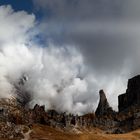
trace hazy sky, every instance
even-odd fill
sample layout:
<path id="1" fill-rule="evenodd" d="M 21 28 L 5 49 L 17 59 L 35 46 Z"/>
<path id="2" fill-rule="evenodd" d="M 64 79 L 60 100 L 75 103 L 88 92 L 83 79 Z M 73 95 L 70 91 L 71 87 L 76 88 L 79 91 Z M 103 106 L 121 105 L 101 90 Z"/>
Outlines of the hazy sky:
<path id="1" fill-rule="evenodd" d="M 114 109 L 118 109 L 117 96 L 125 91 L 127 87 L 127 80 L 132 77 L 140 73 L 140 38 L 140 1 L 138 0 L 66 0 L 28 0 L 22 1 L 16 0 L 6 1 L 2 0 L 0 3 L 0 55 L 0 66 L 1 82 L 0 86 L 2 98 L 6 92 L 8 97 L 14 90 L 13 83 L 17 82 L 23 74 L 28 75 L 29 80 L 25 86 L 26 90 L 30 91 L 34 98 L 30 105 L 35 103 L 46 104 L 47 108 L 54 108 L 61 111 L 66 111 L 74 113 L 83 113 L 95 110 L 98 100 L 98 91 L 103 88 L 106 93 L 110 103 Z"/>

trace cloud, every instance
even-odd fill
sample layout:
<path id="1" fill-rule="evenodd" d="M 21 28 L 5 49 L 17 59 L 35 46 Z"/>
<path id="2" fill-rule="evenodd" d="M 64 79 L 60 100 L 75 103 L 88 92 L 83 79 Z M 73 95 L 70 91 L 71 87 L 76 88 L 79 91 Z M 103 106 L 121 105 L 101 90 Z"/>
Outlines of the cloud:
<path id="1" fill-rule="evenodd" d="M 98 100 L 98 91 L 103 88 L 107 92 L 107 96 L 111 105 L 117 110 L 117 95 L 125 91 L 127 80 L 129 77 L 139 72 L 139 23 L 137 10 L 132 12 L 127 9 L 134 3 L 128 2 L 127 6 L 125 2 L 116 1 L 114 2 L 106 1 L 94 1 L 90 0 L 86 1 L 72 0 L 70 4 L 67 0 L 55 1 L 42 0 L 40 1 L 34 0 L 36 6 L 38 5 L 46 15 L 41 21 L 37 21 L 34 15 L 23 11 L 19 11 L 15 12 L 10 6 L 0 6 L 0 33 L 0 85 L 1 97 L 8 97 L 15 92 L 14 84 L 18 83 L 23 74 L 27 76 L 28 80 L 23 87 L 23 90 L 27 91 L 32 94 L 33 99 L 30 103 L 31 107 L 36 103 L 45 104 L 47 109 L 55 109 L 58 111 L 63 111 L 82 114 L 88 112 L 92 112 L 96 108 Z M 46 44 L 39 44 L 36 40 L 38 32 L 46 38 Z M 129 15 L 135 15 L 135 20 L 131 20 L 134 18 Z"/>
<path id="2" fill-rule="evenodd" d="M 34 26 L 34 22 L 35 16 L 33 15 L 28 15 L 25 11 L 15 12 L 14 11 L 11 7 L 12 6 L 8 5 L 6 6 L 1 6 L 0 11 L 0 15 L 1 23 L 0 21 L 1 26 L 0 31 L 0 43 L 6 43 L 7 41 L 10 42 L 17 41 L 21 42 L 25 40 L 26 40 L 25 36 L 24 36 L 27 31 Z"/>
<path id="3" fill-rule="evenodd" d="M 140 52 L 139 44 L 140 30 L 139 23 L 140 25 L 140 12 L 139 7 L 140 1 L 136 0 L 132 1 L 128 0 L 121 1 L 121 0 L 114 1 L 110 0 L 70 0 L 72 1 L 62 0 L 59 1 L 55 0 L 51 1 L 49 0 L 33 0 L 35 8 L 40 11 L 45 15 L 40 24 L 39 28 L 47 39 L 45 40 L 52 40 L 56 44 L 61 46 L 66 45 L 77 50 L 81 54 L 83 58 L 83 64 L 85 67 L 84 75 L 85 74 L 94 76 L 92 77 L 98 84 L 93 83 L 94 87 L 93 93 L 96 99 L 98 98 L 97 91 L 100 88 L 105 88 L 110 102 L 113 106 L 113 107 L 117 108 L 117 97 L 119 93 L 125 92 L 126 85 L 127 83 L 127 79 L 140 73 L 140 64 L 139 60 Z M 96 102 L 96 100 L 93 101 Z"/>
<path id="4" fill-rule="evenodd" d="M 81 20 L 81 21 L 85 20 L 98 19 L 102 19 L 106 20 L 110 18 L 112 19 L 121 18 L 133 18 L 133 19 L 137 17 L 138 19 L 140 10 L 139 9 L 139 4 L 140 4 L 139 0 L 133 0 L 135 1 L 127 0 L 122 1 L 120 0 L 115 1 L 109 0 L 70 0 L 72 1 L 64 0 L 59 0 L 61 1 L 53 0 L 54 1 L 46 0 L 33 0 L 34 5 L 37 10 L 43 10 L 49 18 L 53 18 L 52 17 L 56 19 L 67 20 L 70 22 L 74 22 L 68 19 Z M 134 10 L 129 10 L 132 8 Z"/>
<path id="5" fill-rule="evenodd" d="M 32 54 L 29 52 L 27 47 L 25 47 L 25 44 L 29 41 L 27 41 L 29 38 L 27 33 L 29 29 L 31 29 L 34 25 L 35 16 L 33 15 L 28 15 L 25 11 L 15 12 L 14 11 L 9 4 L 6 6 L 0 6 L 0 53 L 0 82 L 1 80 L 0 88 L 1 92 L 0 96 L 3 97 L 9 97 L 9 93 L 10 95 L 13 89 L 13 86 L 8 79 L 9 78 L 13 80 L 15 80 L 19 78 L 24 70 L 26 71 L 32 60 Z"/>
<path id="6" fill-rule="evenodd" d="M 55 0 L 51 1 L 47 0 L 33 0 L 34 3 L 37 9 L 40 10 L 38 9 L 44 10 L 44 11 L 49 17 L 52 16 L 57 19 L 59 20 L 60 19 L 63 21 L 67 20 L 71 22 L 74 22 L 70 20 L 72 19 L 77 20 L 89 20 L 97 18 L 97 19 L 102 18 L 112 18 L 112 14 L 114 17 L 114 18 L 120 16 L 124 7 L 124 3 L 127 1 L 123 2 L 119 1 L 121 0 L 116 1 L 106 0 L 98 0 L 100 1 L 94 0 L 70 0 L 72 1 L 65 0 L 61 0 L 59 1 Z"/>
<path id="7" fill-rule="evenodd" d="M 98 0 L 100 1 L 92 0 L 70 0 L 72 1 L 62 0 L 59 1 L 55 0 L 51 1 L 47 0 L 33 0 L 35 7 L 39 10 L 43 11 L 46 16 L 45 16 L 40 24 L 40 29 L 47 38 L 52 40 L 58 44 L 71 44 L 74 46 L 83 54 L 85 63 L 103 75 L 107 72 L 114 71 L 113 73 L 120 72 L 123 66 L 129 59 L 135 55 L 135 51 L 139 51 L 138 44 L 139 46 L 140 26 L 139 28 L 140 19 L 139 14 L 140 16 L 140 11 L 138 6 L 140 3 L 138 0 L 130 1 L 132 0 L 126 0 L 122 1 L 120 0 L 116 1 L 108 0 Z M 42 31 L 46 30 L 49 32 L 44 32 Z"/>
<path id="8" fill-rule="evenodd" d="M 1 6 L 0 9 L 0 26 L 0 30 L 4 32 L 0 34 L 0 41 L 1 39 L 0 48 L 0 98 L 9 97 L 15 93 L 15 84 L 18 84 L 23 75 L 25 75 L 28 77 L 28 81 L 21 88 L 22 92 L 26 91 L 30 93 L 33 98 L 33 100 L 29 103 L 31 106 L 37 103 L 46 105 L 46 109 L 55 109 L 58 111 L 63 111 L 82 114 L 83 113 L 93 111 L 94 103 L 97 99 L 93 92 L 93 88 L 89 88 L 89 86 L 94 87 L 90 85 L 97 81 L 90 80 L 89 75 L 84 75 L 85 67 L 83 63 L 83 57 L 74 47 L 70 48 L 69 46 L 57 46 L 50 42 L 48 46 L 44 48 L 40 45 L 36 43 L 34 33 L 36 33 L 36 25 L 35 16 L 27 13 L 23 11 L 16 12 L 9 6 Z"/>

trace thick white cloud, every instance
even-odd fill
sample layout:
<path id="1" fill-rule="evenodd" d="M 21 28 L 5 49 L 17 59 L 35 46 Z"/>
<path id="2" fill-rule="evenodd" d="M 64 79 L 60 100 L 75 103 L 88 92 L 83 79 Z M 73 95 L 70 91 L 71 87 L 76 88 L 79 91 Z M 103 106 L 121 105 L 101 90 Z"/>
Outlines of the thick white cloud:
<path id="1" fill-rule="evenodd" d="M 118 1 L 110 0 L 58 0 L 33 0 L 34 3 L 37 10 L 41 10 L 45 16 L 41 22 L 39 28 L 46 37 L 52 40 L 57 44 L 65 44 L 69 46 L 73 45 L 82 55 L 85 68 L 84 75 L 90 82 L 90 85 L 88 82 L 88 91 L 94 90 L 86 95 L 86 101 L 90 101 L 89 97 L 94 98 L 94 104 L 98 97 L 97 91 L 101 88 L 106 89 L 107 95 L 110 103 L 113 107 L 117 108 L 117 98 L 118 94 L 124 92 L 127 84 L 127 79 L 139 74 L 140 72 L 140 60 L 139 62 L 140 54 L 140 25 L 140 7 L 139 9 L 140 1 L 138 0 L 116 0 Z M 94 94 L 89 94 L 94 92 Z"/>
<path id="2" fill-rule="evenodd" d="M 1 97 L 9 96 L 9 95 L 13 89 L 13 85 L 10 83 L 9 78 L 13 78 L 11 79 L 14 80 L 20 77 L 24 69 L 26 72 L 26 69 L 30 64 L 32 60 L 32 54 L 28 51 L 28 47 L 24 45 L 27 43 L 31 43 L 28 41 L 29 37 L 27 31 L 32 28 L 34 25 L 35 16 L 33 15 L 29 15 L 25 12 L 24 11 L 16 12 L 8 5 L 9 6 L 0 6 L 0 82 L 0 93 Z"/>
<path id="3" fill-rule="evenodd" d="M 117 76 L 111 76 L 114 74 L 106 75 L 97 75 L 97 71 L 94 69 L 89 69 L 89 65 L 85 65 L 85 61 L 83 55 L 75 47 L 71 45 L 67 45 L 57 46 L 52 43 L 48 43 L 48 46 L 44 48 L 34 42 L 33 37 L 33 33 L 36 32 L 35 16 L 29 14 L 24 11 L 15 12 L 10 6 L 1 6 L 0 9 L 0 97 L 8 97 L 14 92 L 14 88 L 13 84 L 19 82 L 19 80 L 23 74 L 27 75 L 29 79 L 24 86 L 23 89 L 28 91 L 32 94 L 33 100 L 29 103 L 32 105 L 36 103 L 45 104 L 47 109 L 53 108 L 59 111 L 64 111 L 74 113 L 84 113 L 93 111 L 97 105 L 98 97 L 98 90 L 103 88 L 109 93 L 114 93 L 112 94 L 107 94 L 112 105 L 116 108 L 117 104 L 117 95 L 124 90 L 126 82 L 126 76 L 129 72 L 125 67 L 120 70 L 120 74 Z M 127 74 L 125 73 L 127 70 Z M 116 99 L 114 102 L 114 98 Z"/>
<path id="4" fill-rule="evenodd" d="M 84 98 L 84 94 L 88 94 L 88 79 L 80 79 L 81 74 L 80 71 L 83 71 L 83 59 L 81 55 L 73 48 L 69 49 L 66 45 L 65 47 L 54 46 L 50 43 L 47 48 L 42 48 L 33 42 L 32 37 L 32 29 L 34 33 L 35 19 L 34 15 L 30 15 L 24 11 L 16 12 L 9 6 L 1 6 L 0 9 L 0 71 L 0 97 L 9 97 L 14 91 L 14 84 L 18 83 L 23 74 L 28 75 L 29 79 L 22 90 L 27 90 L 33 95 L 33 100 L 30 104 L 38 103 L 47 105 L 46 108 L 52 108 L 56 109 L 60 111 L 65 111 L 75 113 L 80 113 L 85 112 L 91 110 L 91 106 L 93 105 L 93 102 L 86 103 L 82 100 L 86 100 L 86 95 Z M 90 103 L 90 108 L 88 107 Z"/>
<path id="5" fill-rule="evenodd" d="M 33 15 L 29 15 L 24 11 L 14 12 L 14 10 L 10 7 L 12 6 L 9 5 L 5 6 L 1 6 L 0 9 L 0 43 L 7 43 L 8 41 L 8 44 L 12 42 L 14 42 L 14 43 L 18 41 L 18 42 L 22 43 L 23 41 L 23 44 L 26 39 L 27 39 L 28 35 L 26 33 L 29 29 L 33 27 L 34 25 L 35 16 Z"/>

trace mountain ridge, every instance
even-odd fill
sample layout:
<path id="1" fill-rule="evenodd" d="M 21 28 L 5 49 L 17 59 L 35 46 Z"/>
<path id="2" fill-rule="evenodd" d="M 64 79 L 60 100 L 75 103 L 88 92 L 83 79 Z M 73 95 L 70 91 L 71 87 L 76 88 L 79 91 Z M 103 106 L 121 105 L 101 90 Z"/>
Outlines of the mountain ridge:
<path id="1" fill-rule="evenodd" d="M 24 135 L 32 130 L 34 130 L 34 125 L 41 125 L 45 127 L 47 126 L 54 129 L 57 129 L 64 132 L 78 134 L 82 133 L 85 131 L 89 131 L 96 128 L 102 130 L 103 133 L 110 134 L 118 134 L 127 133 L 140 128 L 140 105 L 139 101 L 140 93 L 140 75 L 137 76 L 132 78 L 128 80 L 128 84 L 127 88 L 126 93 L 122 94 L 118 96 L 118 101 L 119 111 L 117 112 L 114 111 L 107 100 L 106 96 L 103 90 L 99 90 L 99 96 L 100 98 L 98 106 L 95 112 L 89 113 L 81 116 L 70 114 L 64 113 L 66 112 L 61 113 L 54 110 L 50 110 L 46 111 L 45 106 L 41 106 L 37 104 L 35 105 L 33 109 L 27 108 L 26 106 L 22 106 L 21 100 L 20 99 L 20 103 L 18 103 L 19 99 L 17 100 L 16 98 L 10 99 L 1 99 L 0 102 L 0 138 L 6 138 L 13 139 L 24 138 Z M 21 90 L 17 90 L 20 91 L 20 95 L 22 95 Z M 20 96 L 21 99 L 22 97 L 23 96 Z M 26 133 L 23 132 L 25 131 Z"/>

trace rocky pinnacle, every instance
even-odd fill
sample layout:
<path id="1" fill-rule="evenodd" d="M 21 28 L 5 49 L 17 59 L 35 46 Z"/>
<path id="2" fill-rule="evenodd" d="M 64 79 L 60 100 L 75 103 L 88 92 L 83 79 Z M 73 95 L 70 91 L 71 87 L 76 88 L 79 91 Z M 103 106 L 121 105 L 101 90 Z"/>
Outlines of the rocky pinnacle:
<path id="1" fill-rule="evenodd" d="M 99 116 L 107 114 L 108 112 L 112 111 L 112 109 L 109 104 L 107 100 L 106 96 L 103 90 L 100 90 L 99 93 L 100 98 L 98 106 L 95 113 L 97 116 L 101 115 Z"/>

